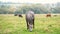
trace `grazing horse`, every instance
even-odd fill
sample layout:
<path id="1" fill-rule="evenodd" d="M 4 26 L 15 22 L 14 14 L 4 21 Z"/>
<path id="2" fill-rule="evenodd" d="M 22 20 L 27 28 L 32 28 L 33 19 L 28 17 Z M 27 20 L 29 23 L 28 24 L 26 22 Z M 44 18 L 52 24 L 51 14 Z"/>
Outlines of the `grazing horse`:
<path id="1" fill-rule="evenodd" d="M 34 29 L 34 12 L 33 11 L 29 11 L 26 13 L 26 17 L 27 29 L 29 29 L 30 33 L 32 30 L 33 27 Z"/>
<path id="2" fill-rule="evenodd" d="M 17 16 L 17 14 L 14 14 L 14 16 Z"/>
<path id="3" fill-rule="evenodd" d="M 54 15 L 55 18 L 57 15 Z"/>
<path id="4" fill-rule="evenodd" d="M 51 14 L 47 14 L 46 17 L 51 17 Z"/>
<path id="5" fill-rule="evenodd" d="M 20 14 L 17 16 L 22 17 L 24 17 Z"/>
<path id="6" fill-rule="evenodd" d="M 14 16 L 24 17 L 22 15 L 22 14 L 14 14 Z"/>

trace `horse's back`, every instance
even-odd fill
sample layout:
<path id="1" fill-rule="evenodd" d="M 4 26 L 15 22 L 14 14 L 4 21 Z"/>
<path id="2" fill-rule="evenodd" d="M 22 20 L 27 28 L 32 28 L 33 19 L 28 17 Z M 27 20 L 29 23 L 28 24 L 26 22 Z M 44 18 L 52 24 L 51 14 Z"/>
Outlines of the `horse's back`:
<path id="1" fill-rule="evenodd" d="M 26 18 L 29 19 L 33 19 L 34 17 L 34 12 L 32 11 L 30 11 L 26 13 Z"/>

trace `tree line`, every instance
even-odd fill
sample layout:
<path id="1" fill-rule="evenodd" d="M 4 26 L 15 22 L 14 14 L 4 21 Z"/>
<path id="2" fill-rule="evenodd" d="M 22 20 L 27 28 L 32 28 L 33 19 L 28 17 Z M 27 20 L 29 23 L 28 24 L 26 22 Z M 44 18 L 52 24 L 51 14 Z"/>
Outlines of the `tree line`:
<path id="1" fill-rule="evenodd" d="M 45 5 L 42 4 L 23 4 L 18 6 L 13 6 L 13 5 L 3 5 L 4 4 L 0 5 L 0 14 L 25 14 L 27 11 L 31 10 L 34 11 L 35 14 L 47 14 L 47 13 L 54 13 L 55 15 L 56 13 L 60 13 L 60 7 L 57 6 L 57 7 L 52 8 L 52 7 L 49 6 L 49 7 L 46 7 Z M 50 7 L 50 8 L 49 8 Z"/>

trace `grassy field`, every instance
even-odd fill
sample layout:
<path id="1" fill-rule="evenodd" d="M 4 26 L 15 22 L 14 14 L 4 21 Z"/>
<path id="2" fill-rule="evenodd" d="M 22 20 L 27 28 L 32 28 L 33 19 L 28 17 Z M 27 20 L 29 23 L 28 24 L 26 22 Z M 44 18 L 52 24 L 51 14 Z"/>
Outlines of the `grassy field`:
<path id="1" fill-rule="evenodd" d="M 60 15 L 54 17 L 52 14 L 52 17 L 48 17 L 48 19 L 45 15 L 39 14 L 41 15 L 35 15 L 35 30 L 34 28 L 32 32 L 29 32 L 26 28 L 26 27 L 25 15 L 23 15 L 23 18 L 16 16 L 12 15 L 8 15 L 0 14 L 0 34 L 60 34 Z"/>

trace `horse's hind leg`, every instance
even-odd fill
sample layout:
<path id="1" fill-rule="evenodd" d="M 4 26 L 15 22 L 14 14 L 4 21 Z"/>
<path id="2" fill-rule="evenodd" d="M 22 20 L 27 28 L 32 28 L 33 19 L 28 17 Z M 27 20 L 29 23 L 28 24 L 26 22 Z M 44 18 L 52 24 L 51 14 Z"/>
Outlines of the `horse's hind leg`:
<path id="1" fill-rule="evenodd" d="M 34 27 L 34 18 L 33 20 L 33 29 Z"/>

